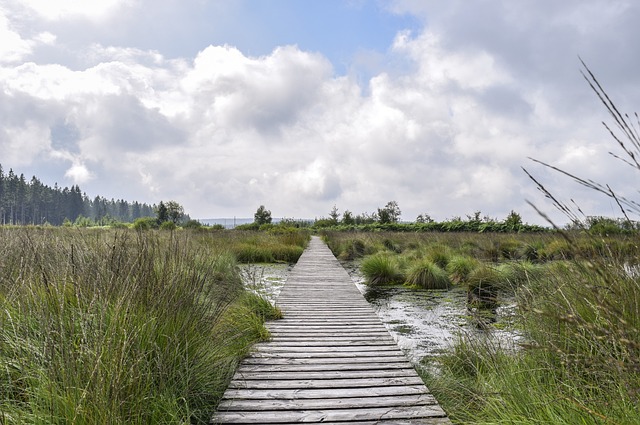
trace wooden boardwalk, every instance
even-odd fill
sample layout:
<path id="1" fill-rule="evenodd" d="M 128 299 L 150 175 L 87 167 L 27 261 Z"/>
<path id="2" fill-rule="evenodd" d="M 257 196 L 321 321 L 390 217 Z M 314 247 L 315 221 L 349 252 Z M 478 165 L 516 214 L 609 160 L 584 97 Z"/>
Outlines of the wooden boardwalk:
<path id="1" fill-rule="evenodd" d="M 270 342 L 258 344 L 254 353 L 241 364 L 227 390 L 211 423 L 282 424 L 303 423 L 344 424 L 450 424 L 446 416 L 377 316 L 326 245 L 319 238 L 314 237 L 291 273 L 278 298 L 278 306 L 284 311 L 284 318 L 267 324 L 273 338 Z"/>

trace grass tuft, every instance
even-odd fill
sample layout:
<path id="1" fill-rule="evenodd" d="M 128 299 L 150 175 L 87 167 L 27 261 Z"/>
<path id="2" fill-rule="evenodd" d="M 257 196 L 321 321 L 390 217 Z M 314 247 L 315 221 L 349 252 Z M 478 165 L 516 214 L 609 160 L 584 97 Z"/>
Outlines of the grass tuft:
<path id="1" fill-rule="evenodd" d="M 413 286 L 425 289 L 448 289 L 450 285 L 450 281 L 445 271 L 436 264 L 428 260 L 422 260 L 424 261 L 414 264 L 408 271 L 406 283 Z"/>
<path id="2" fill-rule="evenodd" d="M 366 279 L 367 284 L 374 286 L 398 283 L 401 283 L 404 279 L 400 272 L 399 266 L 394 258 L 388 255 L 382 254 L 375 254 L 364 259 L 361 264 L 361 270 Z"/>

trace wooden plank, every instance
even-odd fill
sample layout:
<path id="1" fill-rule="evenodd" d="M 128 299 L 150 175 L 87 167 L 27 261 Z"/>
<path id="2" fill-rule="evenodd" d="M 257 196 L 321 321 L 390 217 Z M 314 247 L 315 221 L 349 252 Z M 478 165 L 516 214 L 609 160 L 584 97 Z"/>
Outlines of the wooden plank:
<path id="1" fill-rule="evenodd" d="M 412 385 L 366 388 L 333 389 L 241 389 L 229 388 L 225 394 L 225 399 L 229 400 L 244 399 L 281 399 L 286 400 L 309 399 L 338 398 L 336 397 L 351 398 L 359 398 L 389 396 L 416 395 L 425 393 L 425 387 L 422 385 Z"/>
<path id="2" fill-rule="evenodd" d="M 438 405 L 428 405 L 426 406 L 409 406 L 401 408 L 396 407 L 392 408 L 344 409 L 309 410 L 275 411 L 219 411 L 216 416 L 216 420 L 223 420 L 227 423 L 260 423 L 264 424 L 279 423 L 313 422 L 320 423 L 331 421 L 372 420 L 412 420 L 426 418 L 444 417 L 445 413 Z"/>
<path id="3" fill-rule="evenodd" d="M 263 344 L 258 347 L 259 351 L 264 354 L 271 353 L 290 353 L 295 355 L 297 353 L 318 353 L 331 352 L 332 354 L 352 352 L 391 352 L 396 353 L 400 351 L 397 345 L 386 344 L 382 345 L 360 346 L 333 346 L 327 345 L 318 347 L 316 346 L 300 346 L 288 345 L 285 343 L 278 343 L 274 342 L 270 344 Z"/>
<path id="4" fill-rule="evenodd" d="M 380 420 L 364 421 L 332 422 L 322 421 L 322 425 L 378 425 L 382 424 L 397 425 L 451 425 L 451 423 L 447 417 L 439 417 L 435 418 L 431 417 L 432 418 L 404 419 Z M 297 423 L 281 423 L 281 425 L 293 425 Z"/>
<path id="5" fill-rule="evenodd" d="M 218 409 L 222 411 L 254 410 L 264 410 L 268 411 L 283 410 L 333 409 L 340 408 L 360 408 L 391 407 L 408 406 L 433 405 L 437 403 L 434 397 L 428 394 L 417 394 L 413 395 L 402 395 L 371 397 L 359 397 L 335 398 L 330 396 L 321 398 L 288 400 L 286 399 L 257 399 L 243 398 L 227 399 L 219 405 Z"/>
<path id="6" fill-rule="evenodd" d="M 332 359 L 346 357 L 358 358 L 359 357 L 365 358 L 370 357 L 374 358 L 397 357 L 401 354 L 394 351 L 368 351 L 336 352 L 332 351 L 320 352 L 299 352 L 293 353 L 284 351 L 280 352 L 275 351 L 271 352 L 265 352 L 262 350 L 252 354 L 252 357 L 269 357 L 292 358 L 319 358 Z"/>
<path id="7" fill-rule="evenodd" d="M 298 380 L 302 378 L 306 380 L 313 379 L 343 379 L 366 378 L 378 378 L 415 377 L 415 371 L 412 369 L 397 369 L 385 370 L 379 369 L 377 370 L 353 370 L 331 371 L 324 370 L 322 371 L 253 371 L 241 370 L 237 371 L 234 379 L 251 380 L 261 380 L 265 381 L 276 380 Z"/>
<path id="8" fill-rule="evenodd" d="M 388 377 L 378 378 L 374 377 L 366 378 L 342 379 L 299 379 L 277 380 L 252 380 L 242 379 L 234 380 L 229 384 L 229 388 L 267 389 L 274 388 L 282 389 L 309 388 L 370 388 L 380 386 L 415 385 L 423 384 L 423 381 L 416 375 L 412 377 Z"/>
<path id="9" fill-rule="evenodd" d="M 278 372 L 291 371 L 304 372 L 317 371 L 364 370 L 368 371 L 379 370 L 404 369 L 413 369 L 412 365 L 404 360 L 399 362 L 379 363 L 338 363 L 302 364 L 259 364 L 243 363 L 238 369 L 238 373 L 253 372 Z"/>
<path id="10" fill-rule="evenodd" d="M 304 365 L 343 364 L 361 364 L 366 365 L 370 363 L 386 363 L 405 362 L 408 360 L 402 355 L 378 357 L 374 356 L 370 357 L 360 357 L 355 356 L 347 357 L 343 356 L 323 357 L 286 357 L 263 356 L 259 357 L 256 352 L 250 357 L 246 358 L 242 364 L 255 365 L 262 365 L 266 364 L 273 365 Z"/>

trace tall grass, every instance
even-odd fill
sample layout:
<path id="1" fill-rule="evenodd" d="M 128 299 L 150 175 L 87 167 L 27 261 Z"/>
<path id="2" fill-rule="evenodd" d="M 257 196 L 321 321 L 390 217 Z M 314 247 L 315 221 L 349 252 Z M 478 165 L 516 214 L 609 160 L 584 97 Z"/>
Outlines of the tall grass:
<path id="1" fill-rule="evenodd" d="M 218 232 L 205 239 L 207 244 L 218 249 L 230 250 L 240 263 L 267 263 L 276 262 L 295 263 L 302 254 L 307 245 L 310 238 L 309 232 L 303 229 L 285 228 L 275 227 L 268 231 L 246 231 L 238 230 Z"/>
<path id="2" fill-rule="evenodd" d="M 401 272 L 399 265 L 395 258 L 389 255 L 382 253 L 370 256 L 363 260 L 361 264 L 361 270 L 366 279 L 367 284 L 374 286 L 397 283 L 401 283 L 404 281 L 404 277 Z"/>
<path id="3" fill-rule="evenodd" d="M 448 289 L 450 285 L 450 281 L 446 272 L 437 264 L 429 260 L 424 260 L 414 264 L 409 270 L 407 276 L 406 283 L 412 286 L 425 289 Z"/>
<path id="4" fill-rule="evenodd" d="M 3 424 L 93 424 L 206 423 L 241 357 L 245 355 L 253 342 L 267 338 L 268 334 L 262 325 L 264 318 L 276 312 L 254 308 L 257 301 L 243 291 L 232 254 L 210 246 L 209 236 L 190 232 L 136 232 L 132 230 L 111 230 L 44 228 L 0 229 L 0 417 Z"/>
<path id="5" fill-rule="evenodd" d="M 362 271 L 373 260 L 408 270 L 407 276 L 423 262 L 428 261 L 429 247 L 445 245 L 450 255 L 446 268 L 452 282 L 468 287 L 469 307 L 494 309 L 500 304 L 500 295 L 506 291 L 516 298 L 517 306 L 513 320 L 523 339 L 518 344 L 494 338 L 478 338 L 478 334 L 462 335 L 451 351 L 436 359 L 437 368 L 426 367 L 425 378 L 430 389 L 455 423 L 494 424 L 498 423 L 583 424 L 639 424 L 640 380 L 640 282 L 637 234 L 602 236 L 576 230 L 571 232 L 539 235 L 447 234 L 336 234 L 334 245 L 339 248 L 344 240 L 362 240 L 368 252 L 379 252 L 361 259 Z M 402 254 L 393 254 L 383 247 L 385 239 L 402 248 Z M 485 323 L 481 332 L 492 332 L 493 326 Z M 377 266 L 372 271 L 390 269 Z"/>
<path id="6" fill-rule="evenodd" d="M 549 268 L 544 278 L 527 280 L 519 289 L 519 326 L 528 339 L 516 352 L 481 339 L 463 337 L 452 352 L 439 358 L 440 373 L 427 376 L 427 383 L 455 423 L 492 424 L 496 423 L 613 424 L 636 424 L 639 418 L 638 405 L 640 397 L 640 283 L 637 276 L 631 276 L 613 265 L 589 262 L 558 262 Z"/>
<path id="7" fill-rule="evenodd" d="M 640 424 L 640 276 L 637 272 L 637 222 L 630 221 L 629 214 L 640 213 L 640 205 L 637 201 L 617 195 L 610 186 L 579 177 L 553 166 L 536 161 L 573 179 L 580 184 L 615 201 L 624 217 L 625 232 L 615 229 L 615 233 L 629 233 L 630 239 L 602 237 L 610 233 L 613 219 L 599 220 L 599 225 L 589 229 L 582 223 L 583 213 L 574 203 L 568 204 L 558 199 L 531 175 L 527 173 L 545 195 L 584 233 L 566 232 L 558 239 L 545 245 L 527 245 L 524 251 L 525 257 L 535 262 L 555 260 L 546 267 L 546 272 L 536 278 L 539 266 L 529 265 L 521 270 L 501 270 L 518 284 L 519 325 L 528 339 L 518 352 L 510 353 L 502 348 L 462 338 L 453 352 L 440 358 L 441 374 L 428 376 L 429 385 L 455 422 L 483 424 L 510 423 L 597 424 Z M 640 171 L 640 119 L 621 114 L 584 62 L 584 76 L 613 119 L 615 127 L 605 126 L 625 156 L 612 155 Z"/>

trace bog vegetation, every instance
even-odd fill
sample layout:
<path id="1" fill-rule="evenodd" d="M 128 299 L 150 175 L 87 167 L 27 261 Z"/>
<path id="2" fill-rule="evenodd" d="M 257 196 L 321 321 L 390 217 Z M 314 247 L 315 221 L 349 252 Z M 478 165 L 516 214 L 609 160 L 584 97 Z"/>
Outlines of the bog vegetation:
<path id="1" fill-rule="evenodd" d="M 355 233 L 325 231 L 324 238 L 340 259 L 359 261 L 362 272 L 370 285 L 402 284 L 417 288 L 446 289 L 456 285 L 466 287 L 469 317 L 483 332 L 491 332 L 495 310 L 505 298 L 516 299 L 518 306 L 516 324 L 526 341 L 515 348 L 464 335 L 451 350 L 434 361 L 439 372 L 425 372 L 425 379 L 438 400 L 456 423 L 609 423 L 628 424 L 637 423 L 640 391 L 640 278 L 637 271 L 640 251 L 637 234 L 606 236 L 587 231 L 537 234 L 405 233 L 393 232 Z"/>
<path id="2" fill-rule="evenodd" d="M 268 233 L 181 231 L 138 231 L 126 229 L 95 229 L 52 227 L 6 227 L 0 227 L 0 421 L 4 424 L 92 424 L 207 423 L 239 360 L 245 356 L 253 343 L 270 337 L 262 322 L 281 315 L 269 302 L 244 290 L 236 265 L 238 259 L 246 261 L 295 261 L 306 243 L 308 236 L 291 232 Z"/>

